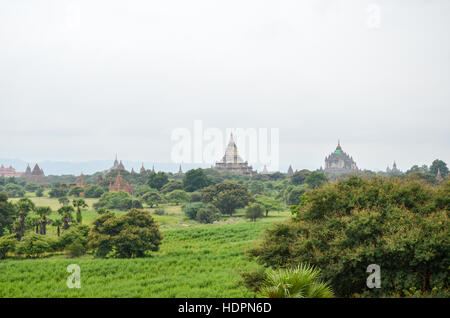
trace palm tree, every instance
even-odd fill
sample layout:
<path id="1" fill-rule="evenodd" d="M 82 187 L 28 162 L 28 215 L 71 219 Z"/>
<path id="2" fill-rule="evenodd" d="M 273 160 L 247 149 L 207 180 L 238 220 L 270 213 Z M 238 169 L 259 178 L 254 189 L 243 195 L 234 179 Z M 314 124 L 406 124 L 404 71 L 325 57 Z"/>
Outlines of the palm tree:
<path id="1" fill-rule="evenodd" d="M 53 225 L 57 227 L 57 235 L 59 238 L 60 234 L 60 228 L 62 224 L 63 224 L 61 219 L 54 219 L 53 221 Z"/>
<path id="2" fill-rule="evenodd" d="M 59 203 L 64 206 L 64 205 L 68 205 L 70 202 L 70 201 L 65 195 L 64 197 L 60 197 L 58 200 Z"/>
<path id="3" fill-rule="evenodd" d="M 41 218 L 40 219 L 40 234 L 45 235 L 46 233 L 46 227 L 48 223 L 48 220 L 46 216 L 51 214 L 52 212 L 51 208 L 49 207 L 37 207 L 35 211 Z"/>
<path id="4" fill-rule="evenodd" d="M 58 213 L 62 216 L 61 220 L 63 223 L 63 229 L 66 230 L 69 228 L 69 222 L 73 222 L 73 218 L 72 214 L 74 211 L 74 207 L 69 205 L 65 205 L 58 209 Z"/>
<path id="5" fill-rule="evenodd" d="M 17 212 L 18 210 L 19 222 L 19 226 L 17 235 L 19 241 L 23 237 L 25 229 L 25 219 L 29 212 L 30 212 L 35 209 L 35 206 L 33 202 L 28 198 L 21 198 L 16 204 Z"/>
<path id="6" fill-rule="evenodd" d="M 320 274 L 320 270 L 308 265 L 301 264 L 295 268 L 272 270 L 268 272 L 263 282 L 260 292 L 263 297 L 274 298 L 330 298 L 334 297 L 332 290 L 327 283 L 322 282 L 318 278 Z"/>
<path id="7" fill-rule="evenodd" d="M 83 199 L 75 199 L 77 200 L 73 200 L 72 204 L 77 210 L 76 219 L 79 224 L 81 224 L 82 221 L 81 208 L 89 207 Z"/>

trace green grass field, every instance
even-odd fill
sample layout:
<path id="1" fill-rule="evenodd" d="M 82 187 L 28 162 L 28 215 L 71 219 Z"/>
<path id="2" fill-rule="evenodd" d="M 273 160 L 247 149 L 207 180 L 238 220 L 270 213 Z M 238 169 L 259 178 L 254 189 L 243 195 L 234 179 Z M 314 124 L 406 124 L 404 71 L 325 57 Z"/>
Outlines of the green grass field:
<path id="1" fill-rule="evenodd" d="M 257 242 L 263 229 L 272 223 L 285 219 L 289 214 L 285 212 L 280 213 L 274 212 L 268 217 L 255 222 L 249 222 L 238 215 L 215 224 L 202 225 L 194 221 L 186 220 L 179 206 L 165 206 L 166 215 L 153 215 L 160 225 L 164 237 L 159 251 L 149 258 L 131 259 L 97 259 L 88 254 L 80 258 L 69 259 L 64 254 L 38 259 L 7 259 L 0 262 L 0 297 L 253 297 L 251 293 L 239 284 L 240 278 L 239 271 L 258 267 L 243 252 Z M 71 274 L 65 271 L 69 264 L 78 264 L 81 269 L 81 289 L 69 289 L 66 285 L 67 277 Z M 90 224 L 97 214 L 90 209 L 83 211 L 83 223 Z M 54 206 L 56 199 L 42 198 L 33 198 L 36 204 Z"/>

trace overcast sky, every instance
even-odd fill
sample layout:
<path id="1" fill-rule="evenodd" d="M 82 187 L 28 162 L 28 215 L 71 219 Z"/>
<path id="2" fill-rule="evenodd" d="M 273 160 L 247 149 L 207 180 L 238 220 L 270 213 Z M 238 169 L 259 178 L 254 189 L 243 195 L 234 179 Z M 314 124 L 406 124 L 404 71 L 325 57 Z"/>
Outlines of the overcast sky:
<path id="1" fill-rule="evenodd" d="M 334 150 L 339 139 L 344 150 L 354 158 L 360 168 L 383 170 L 395 160 L 401 170 L 406 170 L 414 164 L 429 164 L 438 157 L 450 164 L 450 0 L 346 0 L 274 1 L 253 0 L 75 1 L 18 1 L 0 1 L 0 158 L 18 158 L 31 162 L 46 160 L 63 161 L 82 161 L 113 158 L 116 152 L 122 159 L 138 161 L 171 162 L 171 132 L 180 127 L 192 129 L 194 120 L 202 120 L 205 127 L 230 128 L 280 128 L 280 165 L 293 164 L 294 168 L 318 168 L 323 165 L 324 157 Z"/>

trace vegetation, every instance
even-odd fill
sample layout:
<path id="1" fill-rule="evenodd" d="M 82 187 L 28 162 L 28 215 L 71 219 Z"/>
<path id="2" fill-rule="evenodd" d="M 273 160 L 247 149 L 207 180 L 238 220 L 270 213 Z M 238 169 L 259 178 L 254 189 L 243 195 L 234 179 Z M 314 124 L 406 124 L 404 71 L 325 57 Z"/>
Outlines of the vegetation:
<path id="1" fill-rule="evenodd" d="M 245 207 L 253 198 L 246 188 L 245 186 L 236 183 L 230 182 L 222 182 L 222 183 L 204 188 L 202 192 L 202 201 L 206 203 L 211 203 L 217 207 L 223 214 L 229 214 L 231 217 L 234 211 L 238 208 Z"/>
<path id="2" fill-rule="evenodd" d="M 430 292 L 435 288 L 442 290 L 448 290 L 449 277 L 448 272 L 450 249 L 450 226 L 448 218 L 448 212 L 450 208 L 450 181 L 441 187 L 433 187 L 410 181 L 376 178 L 368 180 L 354 177 L 304 194 L 300 205 L 292 207 L 294 218 L 291 222 L 277 225 L 268 230 L 263 243 L 251 251 L 251 255 L 258 257 L 258 261 L 269 266 L 284 267 L 300 263 L 309 263 L 321 269 L 325 280 L 330 282 L 333 289 L 338 296 L 352 296 L 358 294 L 369 296 L 378 296 L 405 295 L 404 291 L 414 287 L 424 293 Z M 369 264 L 377 264 L 381 266 L 383 279 L 383 289 L 368 290 L 366 286 L 366 269 Z"/>

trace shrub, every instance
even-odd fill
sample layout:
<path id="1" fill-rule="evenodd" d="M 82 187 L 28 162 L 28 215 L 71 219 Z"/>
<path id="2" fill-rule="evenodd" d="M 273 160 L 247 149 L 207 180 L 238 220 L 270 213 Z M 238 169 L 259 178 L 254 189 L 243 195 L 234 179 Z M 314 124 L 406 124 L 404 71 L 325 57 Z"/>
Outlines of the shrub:
<path id="1" fill-rule="evenodd" d="M 59 239 L 59 247 L 62 251 L 62 249 L 67 249 L 69 245 L 73 244 L 75 242 L 82 244 L 84 248 L 86 248 L 88 243 L 89 238 L 88 240 L 89 226 L 85 225 L 78 224 L 73 226 L 62 234 Z"/>
<path id="2" fill-rule="evenodd" d="M 208 224 L 212 223 L 217 220 L 220 219 L 220 212 L 214 205 L 210 204 L 209 204 L 204 207 L 198 210 L 197 215 L 196 213 L 196 218 L 200 223 L 204 223 Z"/>
<path id="3" fill-rule="evenodd" d="M 197 214 L 199 210 L 205 207 L 205 204 L 201 202 L 195 202 L 193 203 L 189 203 L 182 206 L 182 210 L 186 216 L 190 219 L 195 220 L 197 219 Z"/>
<path id="4" fill-rule="evenodd" d="M 17 245 L 16 253 L 22 254 L 28 257 L 39 257 L 43 253 L 51 251 L 51 247 L 46 237 L 42 235 L 31 232 L 27 233 Z"/>
<path id="5" fill-rule="evenodd" d="M 191 195 L 190 200 L 188 201 L 193 202 L 201 202 L 202 198 L 202 197 L 200 192 L 192 192 Z"/>
<path id="6" fill-rule="evenodd" d="M 68 256 L 73 258 L 74 257 L 78 257 L 85 254 L 86 252 L 86 248 L 80 241 L 76 240 L 67 246 L 66 249 Z"/>
<path id="7" fill-rule="evenodd" d="M 36 189 L 35 193 L 37 197 L 41 197 L 43 196 L 44 188 L 41 186 L 40 186 Z"/>
<path id="8" fill-rule="evenodd" d="M 16 247 L 17 240 L 14 234 L 13 234 L 1 237 L 0 238 L 0 259 L 5 259 L 8 252 L 13 252 L 15 249 L 15 245 Z"/>
<path id="9" fill-rule="evenodd" d="M 98 198 L 102 196 L 104 192 L 104 190 L 101 186 L 97 185 L 90 185 L 85 189 L 84 194 L 84 196 L 87 198 Z"/>
<path id="10" fill-rule="evenodd" d="M 245 217 L 251 220 L 251 221 L 255 221 L 259 218 L 262 218 L 264 215 L 265 209 L 261 204 L 255 203 L 256 204 L 251 204 L 246 208 Z"/>
<path id="11" fill-rule="evenodd" d="M 133 203 L 133 199 L 128 193 L 123 191 L 117 192 L 108 192 L 103 194 L 100 198 L 98 202 L 94 204 L 94 208 L 97 210 L 100 208 L 114 209 L 121 210 L 126 210 L 131 208 Z"/>
<path id="12" fill-rule="evenodd" d="M 320 270 L 308 265 L 301 265 L 294 268 L 281 269 L 275 270 L 272 269 L 268 271 L 261 285 L 259 292 L 263 297 L 272 298 L 333 298 L 333 293 L 329 285 L 319 280 Z"/>
<path id="13" fill-rule="evenodd" d="M 89 233 L 89 246 L 93 248 L 96 255 L 102 257 L 109 256 L 121 258 L 142 257 L 152 251 L 158 251 L 162 239 L 162 235 L 157 224 L 148 212 L 136 209 L 132 209 L 125 214 L 118 217 L 110 213 L 101 215 L 94 220 L 93 226 Z"/>
<path id="14" fill-rule="evenodd" d="M 49 196 L 53 198 L 60 198 L 66 196 L 68 193 L 68 191 L 69 190 L 54 186 L 49 192 Z"/>

